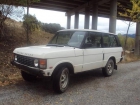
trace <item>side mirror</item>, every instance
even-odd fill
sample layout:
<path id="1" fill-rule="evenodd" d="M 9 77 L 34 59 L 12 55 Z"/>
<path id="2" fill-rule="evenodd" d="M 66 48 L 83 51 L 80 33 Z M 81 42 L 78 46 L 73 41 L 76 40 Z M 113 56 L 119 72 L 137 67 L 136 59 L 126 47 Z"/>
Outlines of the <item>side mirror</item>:
<path id="1" fill-rule="evenodd" d="M 88 48 L 92 47 L 92 43 L 85 43 L 84 46 L 84 48 Z"/>

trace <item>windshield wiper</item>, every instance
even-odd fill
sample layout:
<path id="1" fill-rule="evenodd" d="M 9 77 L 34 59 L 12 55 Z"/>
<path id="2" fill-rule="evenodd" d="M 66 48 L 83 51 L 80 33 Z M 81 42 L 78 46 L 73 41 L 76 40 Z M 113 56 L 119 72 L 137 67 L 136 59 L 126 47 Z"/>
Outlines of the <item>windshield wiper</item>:
<path id="1" fill-rule="evenodd" d="M 65 46 L 72 47 L 73 47 L 73 46 L 66 44 L 65 45 Z"/>
<path id="2" fill-rule="evenodd" d="M 60 47 L 64 47 L 64 45 L 54 44 L 47 44 L 47 46 L 53 46 Z"/>

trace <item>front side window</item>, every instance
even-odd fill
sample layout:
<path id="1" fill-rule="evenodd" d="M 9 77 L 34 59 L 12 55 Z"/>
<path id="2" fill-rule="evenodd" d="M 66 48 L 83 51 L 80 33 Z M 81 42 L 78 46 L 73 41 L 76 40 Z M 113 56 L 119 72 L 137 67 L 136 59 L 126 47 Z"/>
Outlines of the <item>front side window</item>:
<path id="1" fill-rule="evenodd" d="M 85 43 L 86 44 L 92 44 L 88 47 L 91 48 L 101 48 L 102 47 L 101 43 L 102 45 L 101 41 L 102 43 L 101 39 L 102 41 L 102 36 L 101 35 L 103 34 L 96 32 L 90 32 L 88 37 L 86 38 Z"/>
<path id="2" fill-rule="evenodd" d="M 61 45 L 74 47 L 78 47 L 79 48 L 80 47 L 83 40 L 86 34 L 86 32 L 82 31 L 60 31 L 62 32 L 58 32 L 50 42 L 49 45 L 53 44 L 56 45 Z"/>

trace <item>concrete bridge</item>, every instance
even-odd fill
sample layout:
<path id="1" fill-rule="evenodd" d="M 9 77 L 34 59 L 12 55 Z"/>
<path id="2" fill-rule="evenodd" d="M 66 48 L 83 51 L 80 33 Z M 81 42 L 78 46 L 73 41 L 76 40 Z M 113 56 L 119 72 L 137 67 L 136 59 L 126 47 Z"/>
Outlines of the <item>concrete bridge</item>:
<path id="1" fill-rule="evenodd" d="M 74 28 L 77 29 L 79 28 L 79 14 L 84 14 L 85 16 L 84 27 L 85 29 L 89 29 L 90 25 L 89 27 L 90 16 L 92 16 L 92 29 L 97 30 L 98 17 L 105 17 L 109 18 L 109 29 L 108 31 L 112 33 L 116 33 L 116 21 L 117 19 L 126 20 L 130 20 L 129 18 L 123 17 L 118 14 L 120 12 L 124 12 L 124 10 L 118 6 L 118 2 L 126 8 L 131 8 L 132 6 L 132 5 L 129 0 L 40 0 L 40 2 L 30 4 L 28 7 L 36 8 L 43 9 L 59 11 L 65 12 L 67 17 L 67 29 L 70 29 L 71 23 L 71 16 L 74 15 L 75 15 L 75 21 Z M 140 23 L 137 23 L 136 28 L 136 38 L 137 40 L 135 41 L 136 43 L 135 49 L 138 49 L 137 54 L 140 54 Z M 29 8 L 27 9 L 27 13 L 29 12 Z M 27 1 L 28 3 L 28 0 Z"/>
<path id="2" fill-rule="evenodd" d="M 98 16 L 102 17 L 106 17 L 110 18 L 109 25 L 109 32 L 114 33 L 116 32 L 116 19 L 121 19 L 126 20 L 126 18 L 122 17 L 117 13 L 120 12 L 124 12 L 124 10 L 123 9 L 118 7 L 117 3 L 122 3 L 120 4 L 127 8 L 131 8 L 131 4 L 132 5 L 128 0 L 41 0 L 40 2 L 32 4 L 29 6 L 36 8 L 47 9 L 51 10 L 60 11 L 66 12 L 67 20 L 67 28 L 69 29 L 71 25 L 71 16 L 74 15 L 75 15 L 75 22 L 74 28 L 77 29 L 78 29 L 79 23 L 79 14 L 85 14 L 85 18 L 84 27 L 85 29 L 89 29 L 89 18 L 91 14 L 92 16 L 92 29 L 93 29 L 97 30 Z M 129 20 L 128 18 L 127 20 Z"/>
<path id="3" fill-rule="evenodd" d="M 79 28 L 79 14 L 84 14 L 85 16 L 84 27 L 85 29 L 89 29 L 89 26 L 90 16 L 92 16 L 92 29 L 97 30 L 98 17 L 106 17 L 110 19 L 109 22 L 109 29 L 108 31 L 112 33 L 116 33 L 116 21 L 117 19 L 126 20 L 130 20 L 129 18 L 123 17 L 118 14 L 120 12 L 124 12 L 124 10 L 118 6 L 118 2 L 119 3 L 125 7 L 127 9 L 132 7 L 132 5 L 129 0 L 40 0 L 40 2 L 31 4 L 30 7 L 34 8 L 38 8 L 43 9 L 52 10 L 66 12 L 67 20 L 67 29 L 70 29 L 71 23 L 71 16 L 74 15 L 75 15 L 75 17 L 74 28 L 77 29 Z M 137 23 L 136 26 L 136 34 L 135 49 L 138 56 L 140 53 L 140 23 Z"/>

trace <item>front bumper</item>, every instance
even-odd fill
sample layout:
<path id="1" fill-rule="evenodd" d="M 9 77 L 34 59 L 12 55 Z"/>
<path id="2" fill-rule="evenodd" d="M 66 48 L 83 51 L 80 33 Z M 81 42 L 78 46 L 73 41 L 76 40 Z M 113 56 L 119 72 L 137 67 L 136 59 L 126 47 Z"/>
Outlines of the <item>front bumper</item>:
<path id="1" fill-rule="evenodd" d="M 27 72 L 28 73 L 36 76 L 43 77 L 45 75 L 44 71 L 37 68 L 34 68 L 26 66 L 14 61 L 11 61 L 11 64 L 17 67 L 23 71 Z"/>

